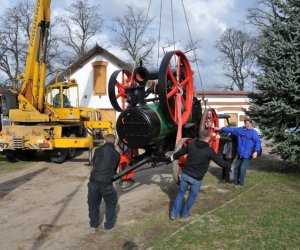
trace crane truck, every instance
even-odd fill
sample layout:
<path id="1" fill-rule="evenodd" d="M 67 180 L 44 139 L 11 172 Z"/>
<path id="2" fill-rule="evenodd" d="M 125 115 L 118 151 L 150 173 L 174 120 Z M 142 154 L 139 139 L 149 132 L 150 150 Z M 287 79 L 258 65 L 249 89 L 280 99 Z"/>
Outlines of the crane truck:
<path id="1" fill-rule="evenodd" d="M 50 0 L 36 0 L 32 23 L 30 36 L 24 73 L 21 77 L 21 85 L 18 90 L 1 87 L 0 92 L 1 123 L 0 142 L 0 151 L 5 154 L 8 160 L 12 161 L 20 154 L 24 154 L 29 155 L 41 150 L 49 154 L 52 162 L 61 163 L 73 156 L 76 148 L 88 148 L 92 153 L 94 129 L 104 130 L 108 133 L 112 133 L 112 124 L 108 121 L 101 121 L 100 110 L 84 107 L 79 107 L 78 83 L 74 79 L 70 79 L 60 82 L 56 80 L 54 84 L 45 86 L 46 70 L 47 40 L 49 32 L 50 22 Z M 70 91 L 77 88 L 77 104 L 70 104 L 68 98 Z M 89 157 L 91 161 L 91 153 Z"/>

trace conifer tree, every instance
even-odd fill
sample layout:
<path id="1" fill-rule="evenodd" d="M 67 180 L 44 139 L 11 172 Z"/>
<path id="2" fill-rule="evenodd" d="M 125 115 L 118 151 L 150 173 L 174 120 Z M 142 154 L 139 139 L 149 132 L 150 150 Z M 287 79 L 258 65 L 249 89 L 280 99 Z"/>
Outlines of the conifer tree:
<path id="1" fill-rule="evenodd" d="M 269 24 L 262 29 L 262 50 L 259 56 L 260 73 L 256 75 L 256 88 L 259 92 L 250 94 L 251 104 L 248 114 L 251 117 L 259 124 L 267 139 L 269 139 L 274 152 L 278 153 L 283 159 L 292 162 L 300 162 L 300 13 L 300 0 L 269 0 L 275 8 L 272 8 L 272 15 L 270 15 L 268 20 Z"/>

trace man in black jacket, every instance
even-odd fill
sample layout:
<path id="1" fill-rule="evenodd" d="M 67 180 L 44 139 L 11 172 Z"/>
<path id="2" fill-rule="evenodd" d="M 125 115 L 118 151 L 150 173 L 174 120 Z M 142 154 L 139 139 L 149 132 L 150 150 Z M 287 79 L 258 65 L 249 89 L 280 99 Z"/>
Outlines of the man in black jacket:
<path id="1" fill-rule="evenodd" d="M 89 181 L 88 186 L 88 203 L 89 209 L 90 227 L 96 231 L 99 226 L 99 208 L 103 197 L 106 207 L 105 215 L 106 219 L 104 225 L 104 230 L 109 230 L 113 228 L 115 223 L 115 216 L 117 201 L 117 194 L 113 185 L 112 180 L 112 175 L 116 172 L 119 162 L 120 158 L 120 154 L 116 150 L 114 144 L 116 139 L 114 135 L 110 134 L 105 137 L 105 144 L 95 150 L 93 160 L 93 168 L 91 172 Z"/>
<path id="2" fill-rule="evenodd" d="M 183 166 L 182 171 L 179 189 L 171 210 L 170 215 L 170 219 L 175 219 L 178 214 L 180 213 L 181 218 L 187 218 L 199 192 L 202 180 L 208 169 L 211 159 L 218 165 L 223 168 L 230 168 L 230 164 L 224 161 L 210 148 L 208 143 L 210 139 L 210 134 L 208 130 L 201 131 L 200 139 L 190 143 L 187 147 L 183 148 L 171 156 L 171 160 L 175 160 L 180 158 L 183 155 L 187 154 L 187 163 Z M 183 209 L 182 210 L 182 205 L 185 193 L 188 189 L 190 185 L 190 190 L 188 198 Z"/>
<path id="3" fill-rule="evenodd" d="M 237 141 L 237 140 L 236 136 L 231 133 L 227 133 L 221 136 L 224 136 L 225 142 L 223 149 L 223 160 L 227 162 L 228 162 L 231 166 L 233 162 L 235 157 L 236 157 Z M 230 183 L 230 170 L 229 172 L 227 168 L 222 168 L 222 174 L 221 183 Z M 236 123 L 234 122 L 230 122 L 229 125 L 230 128 L 234 128 L 236 127 Z"/>

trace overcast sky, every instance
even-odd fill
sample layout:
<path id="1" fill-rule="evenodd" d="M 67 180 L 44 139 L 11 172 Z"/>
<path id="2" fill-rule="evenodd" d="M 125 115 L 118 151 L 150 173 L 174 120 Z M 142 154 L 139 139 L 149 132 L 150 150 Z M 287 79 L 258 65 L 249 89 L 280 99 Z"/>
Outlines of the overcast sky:
<path id="1" fill-rule="evenodd" d="M 248 7 L 253 7 L 256 0 L 183 0 L 193 40 L 200 39 L 200 50 L 198 54 L 200 58 L 200 72 L 203 82 L 203 89 L 214 89 L 214 85 L 226 83 L 223 70 L 218 58 L 218 53 L 215 48 L 215 43 L 225 29 L 231 27 L 243 29 Z M 90 4 L 100 4 L 101 15 L 104 20 L 104 27 L 109 26 L 112 20 L 123 13 L 126 5 L 133 5 L 147 9 L 149 4 L 149 0 L 89 0 Z M 182 6 L 181 0 L 173 0 L 173 8 L 175 41 L 178 41 L 176 49 L 184 49 L 182 44 L 190 40 Z M 172 40 L 171 0 L 163 0 L 161 36 L 168 37 Z M 110 29 L 104 28 L 103 33 L 99 38 L 99 44 L 104 44 L 109 51 L 124 60 L 126 60 L 126 54 L 118 49 L 113 47 L 109 41 L 112 36 Z M 51 15 L 61 15 L 63 8 L 68 7 L 73 0 L 51 0 Z M 160 0 L 151 0 L 149 15 L 155 18 L 153 24 L 158 31 L 159 25 Z M 1 0 L 2 7 L 0 13 L 7 7 L 16 1 L 14 0 Z M 198 79 L 195 83 L 197 91 L 202 89 Z M 158 32 L 152 35 L 158 38 Z M 196 67 L 192 66 L 197 76 Z M 157 54 L 157 48 L 155 54 Z"/>

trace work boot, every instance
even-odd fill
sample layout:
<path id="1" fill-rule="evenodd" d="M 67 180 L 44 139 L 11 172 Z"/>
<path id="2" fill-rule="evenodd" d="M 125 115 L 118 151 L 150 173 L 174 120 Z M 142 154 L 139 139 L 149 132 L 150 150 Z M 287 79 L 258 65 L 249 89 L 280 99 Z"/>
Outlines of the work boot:
<path id="1" fill-rule="evenodd" d="M 169 215 L 170 220 L 175 220 L 176 218 L 175 217 L 170 215 L 170 217 Z"/>
<path id="2" fill-rule="evenodd" d="M 115 230 L 115 227 L 113 226 L 109 228 L 103 227 L 104 232 L 109 233 Z"/>
<path id="3" fill-rule="evenodd" d="M 95 228 L 96 227 L 90 227 L 89 230 L 89 234 L 93 234 L 98 232 L 99 231 L 99 227 Z"/>

